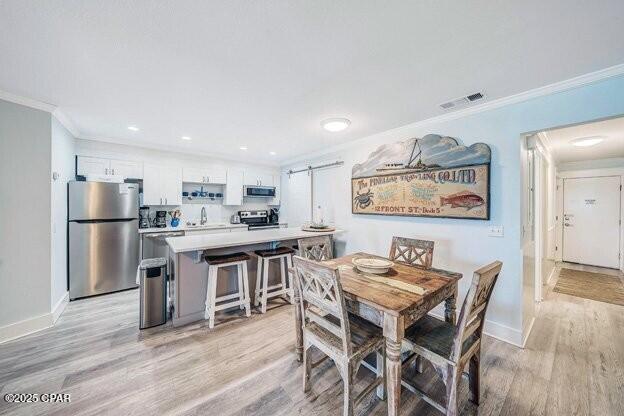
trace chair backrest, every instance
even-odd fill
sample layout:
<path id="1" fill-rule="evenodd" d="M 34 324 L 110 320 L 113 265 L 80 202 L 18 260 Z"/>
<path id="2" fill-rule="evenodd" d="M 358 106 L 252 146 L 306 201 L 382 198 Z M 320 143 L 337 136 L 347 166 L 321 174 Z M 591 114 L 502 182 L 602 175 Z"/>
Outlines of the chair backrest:
<path id="1" fill-rule="evenodd" d="M 452 355 L 451 357 L 455 362 L 461 358 L 462 348 L 464 341 L 474 334 L 475 342 L 481 339 L 483 327 L 486 311 L 496 282 L 500 273 L 503 264 L 499 260 L 492 263 L 481 268 L 474 272 L 472 282 L 467 295 L 462 306 L 457 326 L 457 330 L 454 341 Z"/>
<path id="2" fill-rule="evenodd" d="M 432 265 L 434 245 L 434 241 L 407 238 L 394 236 L 392 240 L 389 257 L 390 260 L 404 263 L 413 266 L 424 267 L 422 268 L 430 269 Z"/>
<path id="3" fill-rule="evenodd" d="M 293 259 L 295 274 L 295 279 L 300 295 L 300 306 L 302 313 L 303 327 L 313 322 L 317 324 L 341 339 L 343 353 L 350 356 L 352 352 L 349 322 L 338 269 L 295 255 Z"/>
<path id="4" fill-rule="evenodd" d="M 320 236 L 318 237 L 313 237 L 301 239 L 298 240 L 298 248 L 300 256 L 310 260 L 319 261 L 329 260 L 333 258 L 333 253 L 332 240 L 330 236 Z"/>

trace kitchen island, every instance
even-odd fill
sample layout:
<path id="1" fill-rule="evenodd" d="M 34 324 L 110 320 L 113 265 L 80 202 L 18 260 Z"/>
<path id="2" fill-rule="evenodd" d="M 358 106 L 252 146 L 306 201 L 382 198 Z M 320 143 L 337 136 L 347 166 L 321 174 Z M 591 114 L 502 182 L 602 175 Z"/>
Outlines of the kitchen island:
<path id="1" fill-rule="evenodd" d="M 252 258 L 248 263 L 249 286 L 251 290 L 251 299 L 253 304 L 256 275 L 256 265 L 257 259 L 253 250 L 274 248 L 280 246 L 290 247 L 297 244 L 297 239 L 327 235 L 332 235 L 342 232 L 342 230 L 315 232 L 303 231 L 299 228 L 278 228 L 234 233 L 224 233 L 170 237 L 165 240 L 169 246 L 170 266 L 170 276 L 169 293 L 170 303 L 173 309 L 172 318 L 174 326 L 179 326 L 195 321 L 204 319 L 208 267 L 207 263 L 203 260 L 204 254 L 225 254 L 242 251 L 250 253 Z M 237 278 L 230 270 L 222 269 L 219 273 L 217 289 L 218 295 L 231 293 L 237 290 Z M 270 266 L 270 280 L 278 280 L 279 262 Z"/>

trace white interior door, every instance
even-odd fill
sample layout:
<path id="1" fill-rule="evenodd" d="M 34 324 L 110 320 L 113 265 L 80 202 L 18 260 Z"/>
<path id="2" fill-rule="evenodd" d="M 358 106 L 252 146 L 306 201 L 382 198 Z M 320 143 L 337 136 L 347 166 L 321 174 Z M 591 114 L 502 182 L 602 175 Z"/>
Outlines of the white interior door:
<path id="1" fill-rule="evenodd" d="M 564 180 L 563 256 L 564 261 L 611 268 L 619 268 L 620 212 L 620 176 L 610 177 L 576 178 L 568 178 Z"/>

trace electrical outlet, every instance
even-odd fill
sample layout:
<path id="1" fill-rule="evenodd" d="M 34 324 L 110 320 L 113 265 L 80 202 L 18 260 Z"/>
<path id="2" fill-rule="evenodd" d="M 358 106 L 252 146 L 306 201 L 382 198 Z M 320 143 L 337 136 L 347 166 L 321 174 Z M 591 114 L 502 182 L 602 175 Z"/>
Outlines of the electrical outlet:
<path id="1" fill-rule="evenodd" d="M 503 226 L 490 226 L 488 229 L 488 236 L 493 237 L 503 237 L 504 235 L 504 230 Z"/>

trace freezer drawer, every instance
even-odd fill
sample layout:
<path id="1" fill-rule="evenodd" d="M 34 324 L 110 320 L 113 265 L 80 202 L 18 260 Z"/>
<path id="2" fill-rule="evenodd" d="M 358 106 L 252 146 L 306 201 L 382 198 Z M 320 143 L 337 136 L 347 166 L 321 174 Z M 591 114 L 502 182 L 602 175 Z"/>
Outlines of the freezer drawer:
<path id="1" fill-rule="evenodd" d="M 106 293 L 136 287 L 136 276 L 139 260 L 139 248 L 138 219 L 101 222 L 69 222 L 69 277 L 70 299 Z"/>

